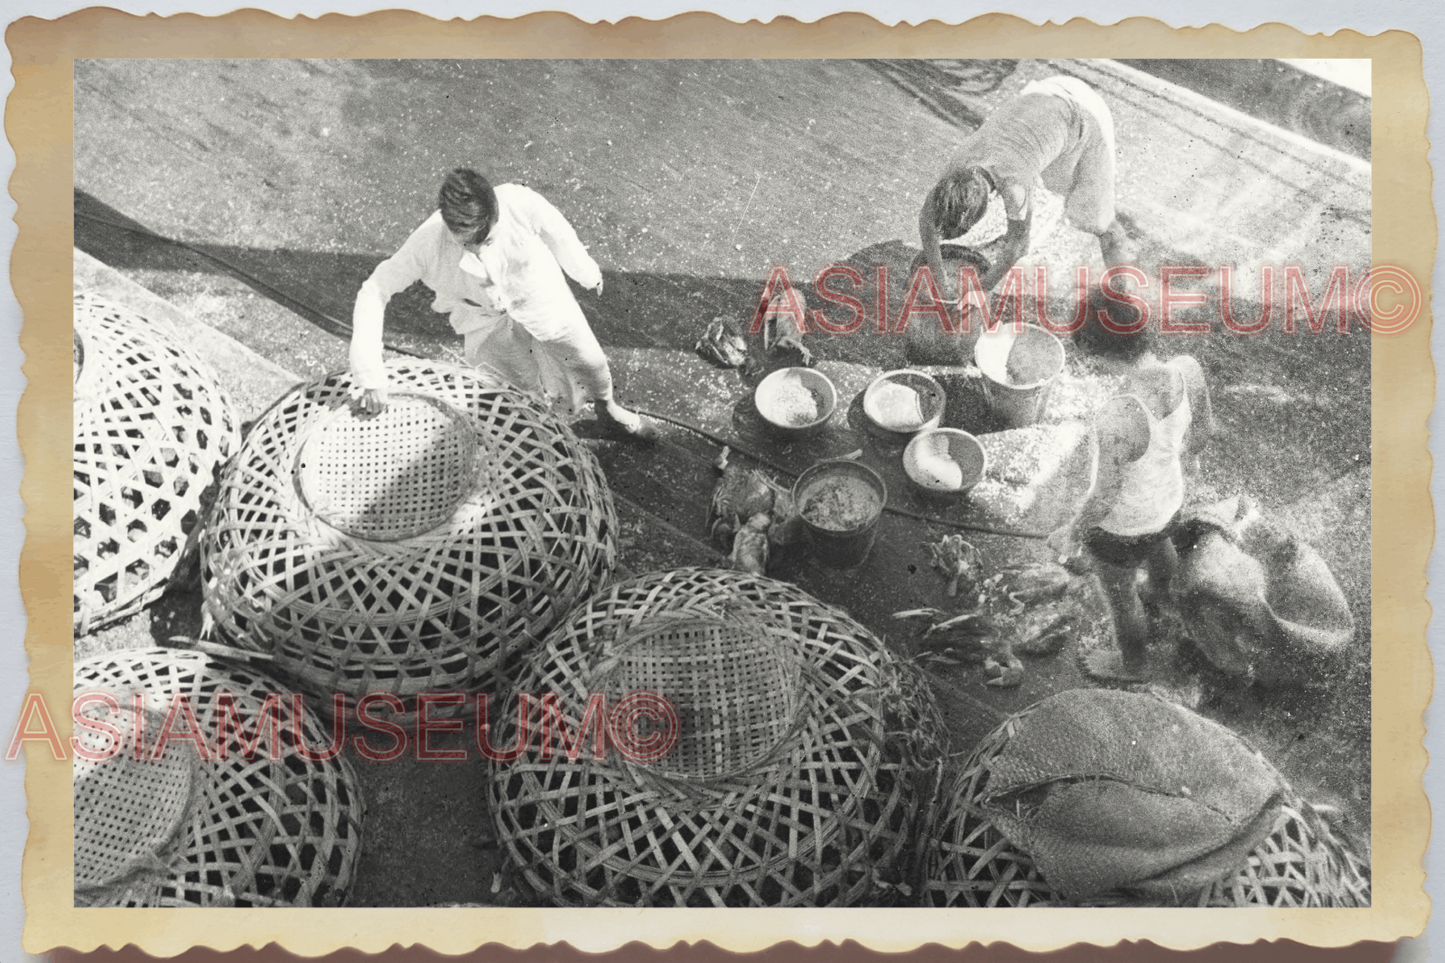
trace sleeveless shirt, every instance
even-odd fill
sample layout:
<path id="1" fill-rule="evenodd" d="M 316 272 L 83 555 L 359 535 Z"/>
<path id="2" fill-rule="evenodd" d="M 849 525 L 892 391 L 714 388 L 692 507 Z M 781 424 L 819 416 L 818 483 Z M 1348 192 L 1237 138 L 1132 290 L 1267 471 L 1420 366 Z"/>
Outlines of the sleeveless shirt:
<path id="1" fill-rule="evenodd" d="M 1184 437 L 1191 423 L 1192 415 L 1187 386 L 1182 373 L 1172 365 L 1168 367 L 1181 384 L 1180 401 L 1173 411 L 1158 419 L 1138 395 L 1123 395 L 1135 400 L 1145 412 L 1149 427 L 1148 447 L 1140 458 L 1122 467 L 1123 482 L 1117 498 L 1109 513 L 1096 527 L 1120 537 L 1133 537 L 1160 532 L 1183 505 L 1184 487 L 1182 459 Z"/>

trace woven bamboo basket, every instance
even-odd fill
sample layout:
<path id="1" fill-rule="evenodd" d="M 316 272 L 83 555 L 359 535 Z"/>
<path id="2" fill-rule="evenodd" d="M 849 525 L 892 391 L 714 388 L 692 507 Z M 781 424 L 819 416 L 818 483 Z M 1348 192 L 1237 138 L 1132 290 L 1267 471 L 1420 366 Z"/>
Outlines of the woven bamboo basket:
<path id="1" fill-rule="evenodd" d="M 175 906 L 322 907 L 346 904 L 360 851 L 363 804 L 350 766 L 343 758 L 319 759 L 329 740 L 312 718 L 297 719 L 289 693 L 272 680 L 189 651 L 155 648 L 106 654 L 75 664 L 74 693 L 107 692 L 117 701 L 119 713 L 93 703 L 84 710 L 92 723 L 76 733 L 92 753 L 103 753 L 111 740 L 96 733 L 102 723 L 122 733 L 122 750 L 104 760 L 75 760 L 75 902 L 77 906 L 142 907 Z M 161 760 L 152 758 L 168 712 L 172 714 L 171 733 L 197 732 L 207 747 L 206 758 L 187 740 L 169 740 Z M 276 693 L 275 757 L 260 734 L 267 698 Z M 230 693 L 242 733 L 232 724 L 222 733 L 220 693 Z M 297 747 L 302 737 L 313 752 L 309 759 Z"/>
<path id="2" fill-rule="evenodd" d="M 518 690 L 534 697 L 499 708 L 492 720 L 494 748 L 516 747 L 519 719 L 528 719 L 528 749 L 515 761 L 494 764 L 489 796 L 500 839 L 523 885 L 540 901 L 567 906 L 835 906 L 908 902 L 917 798 L 937 776 L 939 720 L 925 685 L 891 657 L 877 638 L 849 618 L 788 584 L 731 571 L 688 569 L 642 576 L 610 587 L 573 612 L 531 657 Z M 599 760 L 581 726 L 590 693 L 606 693 L 611 710 L 608 749 Z M 678 738 L 671 751 L 654 761 L 642 761 L 635 745 L 670 729 Z M 553 694 L 577 756 L 569 759 L 561 728 L 544 729 L 546 695 Z M 644 692 L 657 713 L 637 713 L 623 709 Z M 633 745 L 631 757 L 616 746 Z"/>
<path id="3" fill-rule="evenodd" d="M 226 642 L 271 656 L 276 670 L 322 692 L 388 691 L 403 697 L 428 689 L 469 687 L 539 639 L 567 610 L 609 576 L 615 561 L 615 515 L 610 492 L 597 461 L 567 428 L 518 392 L 473 369 L 439 364 L 390 364 L 391 401 L 383 414 L 358 416 L 346 402 L 353 383 L 345 372 L 292 390 L 258 419 L 223 483 L 202 542 L 206 613 Z"/>
<path id="4" fill-rule="evenodd" d="M 230 401 L 205 363 L 182 345 L 173 331 L 92 294 L 74 298 L 74 631 L 77 637 L 131 615 L 156 597 L 192 544 L 203 510 L 203 493 L 213 484 L 215 470 L 235 448 L 237 432 Z"/>
<path id="5" fill-rule="evenodd" d="M 1119 906 L 1172 905 L 1216 907 L 1342 907 L 1369 906 L 1368 867 L 1319 815 L 1288 786 L 1270 834 L 1249 853 L 1247 862 L 1214 883 L 1167 905 L 1132 894 L 1116 892 L 1070 902 L 1042 876 L 1030 855 L 1013 844 L 980 805 L 987 792 L 990 762 L 1002 752 L 1035 705 L 1011 717 L 979 744 L 943 795 L 923 865 L 925 876 L 921 894 L 924 905 L 938 907 Z"/>

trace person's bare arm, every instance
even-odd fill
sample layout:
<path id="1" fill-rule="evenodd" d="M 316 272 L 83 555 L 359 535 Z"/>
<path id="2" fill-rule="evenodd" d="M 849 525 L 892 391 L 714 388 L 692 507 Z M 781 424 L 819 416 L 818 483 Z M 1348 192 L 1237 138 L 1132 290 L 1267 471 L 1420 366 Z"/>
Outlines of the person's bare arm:
<path id="1" fill-rule="evenodd" d="M 430 235 L 435 229 L 429 220 L 416 230 L 396 253 L 379 265 L 359 289 L 353 308 L 352 333 L 349 349 L 349 364 L 357 395 L 354 402 L 359 410 L 372 414 L 380 413 L 388 403 L 387 380 L 383 359 L 383 334 L 385 310 L 392 296 L 425 276 L 427 264 L 426 249 Z"/>
<path id="2" fill-rule="evenodd" d="M 1199 362 L 1191 356 L 1182 355 L 1170 360 L 1182 374 L 1191 407 L 1191 421 L 1185 440 L 1185 453 L 1191 459 L 1199 459 L 1212 436 L 1215 426 L 1208 384 Z"/>
<path id="3" fill-rule="evenodd" d="M 1063 547 L 1081 540 L 1084 534 L 1110 514 L 1123 486 L 1123 467 L 1141 458 L 1148 448 L 1149 426 L 1147 413 L 1137 400 L 1129 397 L 1116 397 L 1107 403 L 1090 433 L 1092 479 L 1090 489 L 1082 505 L 1072 520 L 1054 533 L 1049 542 L 1062 551 Z"/>
<path id="4" fill-rule="evenodd" d="M 1026 188 L 1015 184 L 1004 184 L 997 189 L 1003 200 L 1007 217 L 1007 227 L 1005 233 L 996 241 L 988 245 L 989 266 L 980 280 L 984 291 L 992 291 L 1018 261 L 1027 253 L 1030 237 L 1032 214 L 1031 192 Z"/>
<path id="5" fill-rule="evenodd" d="M 944 275 L 938 231 L 934 192 L 930 191 L 923 204 L 919 217 L 920 240 L 925 261 L 942 296 L 949 301 L 957 300 L 957 292 L 950 293 L 948 280 Z"/>
<path id="6" fill-rule="evenodd" d="M 1017 221 L 1010 219 L 1005 234 L 987 246 L 987 251 L 983 252 L 989 264 L 980 279 L 980 284 L 984 291 L 993 291 L 1011 269 L 1027 252 L 1030 233 L 1030 222 L 1026 219 Z"/>

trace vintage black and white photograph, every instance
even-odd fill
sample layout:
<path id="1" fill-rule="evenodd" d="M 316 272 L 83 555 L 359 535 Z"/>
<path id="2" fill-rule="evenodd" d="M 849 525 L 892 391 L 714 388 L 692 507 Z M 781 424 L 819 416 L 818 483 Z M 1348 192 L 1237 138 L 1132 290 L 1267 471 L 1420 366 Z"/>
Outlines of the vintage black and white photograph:
<path id="1" fill-rule="evenodd" d="M 1371 905 L 1371 338 L 1390 319 L 1371 315 L 1371 61 L 1243 59 L 278 60 L 79 59 L 74 62 L 74 898 L 76 907 L 1362 907 Z"/>

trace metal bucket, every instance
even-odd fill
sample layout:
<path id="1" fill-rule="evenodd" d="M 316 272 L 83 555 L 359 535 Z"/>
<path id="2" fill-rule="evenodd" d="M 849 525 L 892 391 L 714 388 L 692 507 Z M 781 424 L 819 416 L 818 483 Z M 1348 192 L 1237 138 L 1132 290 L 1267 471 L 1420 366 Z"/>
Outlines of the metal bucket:
<path id="1" fill-rule="evenodd" d="M 818 462 L 799 476 L 793 488 L 793 501 L 807 531 L 815 557 L 823 564 L 835 568 L 852 568 L 862 564 L 871 551 L 887 496 L 886 484 L 878 474 L 866 466 L 846 458 Z"/>
<path id="2" fill-rule="evenodd" d="M 1065 354 L 1063 343 L 1049 331 L 1034 325 L 1024 325 L 1022 331 L 1016 332 L 1009 326 L 1002 326 L 994 333 L 982 333 L 974 348 L 975 363 L 984 376 L 983 383 L 988 402 L 1000 428 L 1020 428 L 1037 423 L 1046 407 L 1050 390 L 1064 366 Z"/>

